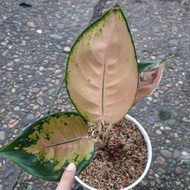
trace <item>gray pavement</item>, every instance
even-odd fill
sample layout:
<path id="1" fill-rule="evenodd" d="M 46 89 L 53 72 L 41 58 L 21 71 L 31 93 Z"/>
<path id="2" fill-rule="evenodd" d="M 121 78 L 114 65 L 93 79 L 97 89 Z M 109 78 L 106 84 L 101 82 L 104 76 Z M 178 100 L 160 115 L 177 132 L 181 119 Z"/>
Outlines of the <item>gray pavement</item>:
<path id="1" fill-rule="evenodd" d="M 0 119 L 0 148 L 12 140 L 29 124 L 48 113 L 73 109 L 66 92 L 64 82 L 56 100 L 54 106 L 50 109 L 51 105 L 62 82 L 64 75 L 66 62 L 70 48 L 77 37 L 91 21 L 99 17 L 105 10 L 114 5 L 116 1 L 80 0 L 19 0 L 15 1 L 11 0 L 0 0 Z M 137 52 L 138 59 L 166 59 L 165 73 L 158 89 L 149 97 L 132 108 L 129 114 L 133 116 L 144 126 L 151 138 L 153 149 L 153 159 L 151 167 L 147 175 L 140 185 L 133 189 L 154 190 L 190 190 L 190 184 L 190 66 L 190 4 L 189 0 L 122 0 L 117 2 L 122 8 L 128 20 L 129 24 L 134 40 Z M 5 158 L 0 157 L 0 190 L 48 190 L 55 189 L 56 184 L 40 180 L 27 174 L 16 167 Z M 76 182 L 74 189 L 82 189 Z"/>

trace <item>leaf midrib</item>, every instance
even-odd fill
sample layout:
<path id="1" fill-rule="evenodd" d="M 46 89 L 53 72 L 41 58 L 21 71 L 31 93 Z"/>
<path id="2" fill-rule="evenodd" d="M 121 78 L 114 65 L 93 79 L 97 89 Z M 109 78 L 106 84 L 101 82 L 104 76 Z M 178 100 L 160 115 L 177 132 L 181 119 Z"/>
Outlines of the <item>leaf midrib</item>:
<path id="1" fill-rule="evenodd" d="M 48 148 L 61 145 L 66 144 L 67 144 L 81 140 L 83 138 L 79 138 L 71 140 L 65 142 L 57 143 L 53 145 L 47 146 L 44 147 L 47 148 Z"/>
<path id="2" fill-rule="evenodd" d="M 106 59 L 107 57 L 107 48 L 109 47 L 110 43 L 110 42 L 112 38 L 111 39 L 113 32 L 113 27 L 112 28 L 112 29 L 109 34 L 108 39 L 110 38 L 110 40 L 108 40 L 108 43 L 105 48 L 105 52 L 104 65 L 103 75 L 102 84 L 102 103 L 101 101 L 102 105 L 101 104 L 102 108 L 102 118 L 104 118 L 104 107 L 105 101 L 104 103 L 105 99 L 105 96 L 104 98 L 105 92 L 105 76 L 107 65 Z M 113 25 L 113 24 L 112 22 L 112 27 Z M 102 120 L 101 122 L 103 122 Z"/>

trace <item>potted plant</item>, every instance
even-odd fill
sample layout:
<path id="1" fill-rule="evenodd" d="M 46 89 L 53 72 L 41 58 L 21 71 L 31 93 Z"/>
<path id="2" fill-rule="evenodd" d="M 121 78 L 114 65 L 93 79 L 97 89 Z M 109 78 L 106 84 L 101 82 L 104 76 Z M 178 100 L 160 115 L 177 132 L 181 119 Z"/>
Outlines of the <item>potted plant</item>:
<path id="1" fill-rule="evenodd" d="M 24 170 L 29 173 L 41 179 L 52 181 L 59 181 L 64 170 L 70 162 L 74 162 L 77 167 L 76 175 L 81 174 L 82 179 L 85 175 L 81 173 L 89 164 L 94 162 L 95 157 L 109 165 L 109 167 L 114 166 L 114 170 L 118 170 L 121 175 L 126 178 L 120 183 L 119 188 L 129 189 L 138 183 L 145 175 L 150 165 L 151 157 L 151 145 L 147 134 L 141 125 L 134 119 L 126 114 L 131 107 L 140 100 L 148 95 L 154 90 L 161 80 L 163 69 L 164 61 L 150 61 L 138 62 L 131 34 L 125 17 L 120 7 L 116 5 L 106 12 L 103 16 L 88 27 L 84 31 L 78 38 L 71 49 L 68 59 L 65 77 L 67 90 L 70 98 L 78 113 L 72 112 L 64 112 L 52 114 L 40 119 L 29 126 L 13 141 L 5 147 L 0 150 L 0 155 L 7 157 Z M 125 182 L 133 176 L 122 168 L 122 163 L 129 163 L 130 154 L 134 159 L 134 163 L 139 164 L 140 156 L 141 155 L 144 166 L 140 169 L 144 170 L 139 174 L 137 181 L 132 184 Z M 77 180 L 90 189 L 108 189 L 117 188 L 113 185 L 109 185 L 110 180 L 116 180 L 109 178 L 103 186 L 93 187 L 84 183 L 76 176 Z M 143 155 L 133 148 L 133 151 L 126 149 L 129 144 L 139 148 L 142 145 L 148 146 L 148 154 L 146 147 Z M 129 140 L 129 134 L 132 134 L 134 142 Z M 139 168 L 132 167 L 135 174 Z M 96 168 L 92 168 L 90 172 L 94 172 Z M 101 158 L 105 155 L 106 161 Z M 110 172 L 114 174 L 113 167 Z M 48 177 L 47 173 L 52 173 Z M 149 157 L 147 162 L 147 153 Z M 109 175 L 104 173 L 100 175 Z M 129 164 L 123 166 L 131 166 Z"/>

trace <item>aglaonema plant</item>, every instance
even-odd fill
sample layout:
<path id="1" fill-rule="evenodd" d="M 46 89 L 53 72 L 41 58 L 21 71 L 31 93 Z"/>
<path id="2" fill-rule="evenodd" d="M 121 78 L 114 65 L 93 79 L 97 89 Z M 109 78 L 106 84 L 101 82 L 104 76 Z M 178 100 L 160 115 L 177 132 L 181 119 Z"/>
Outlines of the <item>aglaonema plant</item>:
<path id="1" fill-rule="evenodd" d="M 40 119 L 32 124 L 25 130 L 12 142 L 0 150 L 0 154 L 11 160 L 17 165 L 27 172 L 41 179 L 52 181 L 59 181 L 63 171 L 70 162 L 76 163 L 78 175 L 92 161 L 96 148 L 96 144 L 101 148 L 105 143 L 110 130 L 117 121 L 121 120 L 132 106 L 155 90 L 161 79 L 164 65 L 162 61 L 146 61 L 138 62 L 131 34 L 125 17 L 120 7 L 116 5 L 99 19 L 89 26 L 84 31 L 78 38 L 72 47 L 68 58 L 65 76 L 67 90 L 70 98 L 78 113 L 68 112 L 56 113 Z M 99 131 L 98 137 L 94 139 L 88 135 L 88 122 L 96 123 Z M 105 131 L 105 123 L 110 125 Z"/>

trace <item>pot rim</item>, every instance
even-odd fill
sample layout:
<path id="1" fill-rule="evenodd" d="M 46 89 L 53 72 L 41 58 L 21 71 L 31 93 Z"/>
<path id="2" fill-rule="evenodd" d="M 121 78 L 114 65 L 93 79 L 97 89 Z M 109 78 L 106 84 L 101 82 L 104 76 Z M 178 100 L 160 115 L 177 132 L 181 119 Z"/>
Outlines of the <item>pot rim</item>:
<path id="1" fill-rule="evenodd" d="M 144 137 L 145 140 L 147 144 L 148 153 L 147 157 L 148 155 L 147 163 L 144 171 L 140 177 L 132 184 L 129 186 L 125 188 L 119 190 L 129 190 L 134 187 L 144 178 L 148 171 L 150 167 L 152 159 L 152 148 L 150 139 L 147 133 L 141 124 L 135 119 L 131 116 L 127 114 L 126 113 L 125 118 L 133 122 L 138 128 L 141 132 Z M 75 179 L 84 187 L 90 190 L 98 190 L 86 184 L 81 180 L 80 181 L 79 177 L 75 176 Z"/>

